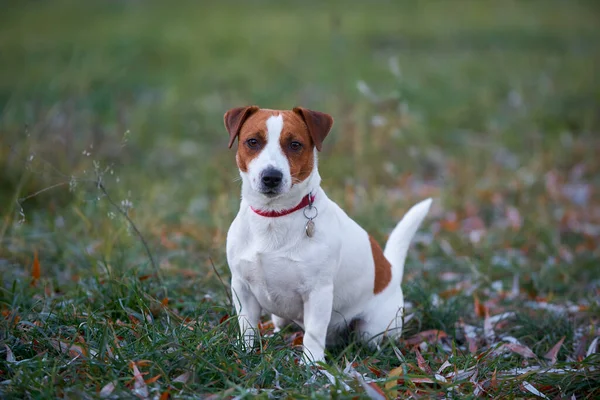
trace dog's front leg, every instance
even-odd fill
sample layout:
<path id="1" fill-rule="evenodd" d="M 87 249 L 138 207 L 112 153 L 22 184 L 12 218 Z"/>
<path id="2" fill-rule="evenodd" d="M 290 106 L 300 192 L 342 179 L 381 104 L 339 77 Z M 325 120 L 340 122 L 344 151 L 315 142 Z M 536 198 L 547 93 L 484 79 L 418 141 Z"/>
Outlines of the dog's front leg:
<path id="1" fill-rule="evenodd" d="M 253 347 L 261 311 L 261 307 L 258 301 L 252 293 L 246 283 L 234 277 L 231 284 L 232 290 L 233 300 L 235 307 L 241 335 L 247 351 L 250 351 Z"/>
<path id="2" fill-rule="evenodd" d="M 304 300 L 304 325 L 305 331 L 303 343 L 303 361 L 306 363 L 324 361 L 324 353 L 327 331 L 332 312 L 333 292 L 333 285 L 325 285 L 317 288 L 308 293 Z"/>

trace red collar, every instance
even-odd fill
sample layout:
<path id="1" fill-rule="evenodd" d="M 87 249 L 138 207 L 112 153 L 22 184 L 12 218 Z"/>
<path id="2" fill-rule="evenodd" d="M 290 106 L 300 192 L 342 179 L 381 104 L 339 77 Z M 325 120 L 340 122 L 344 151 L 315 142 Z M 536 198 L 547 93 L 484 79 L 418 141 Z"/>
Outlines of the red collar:
<path id="1" fill-rule="evenodd" d="M 261 216 L 266 217 L 279 217 L 287 215 L 292 213 L 312 204 L 316 196 L 309 193 L 302 199 L 300 203 L 293 208 L 285 210 L 279 211 L 273 211 L 275 210 L 268 211 L 258 210 L 252 207 L 250 207 L 255 213 Z"/>

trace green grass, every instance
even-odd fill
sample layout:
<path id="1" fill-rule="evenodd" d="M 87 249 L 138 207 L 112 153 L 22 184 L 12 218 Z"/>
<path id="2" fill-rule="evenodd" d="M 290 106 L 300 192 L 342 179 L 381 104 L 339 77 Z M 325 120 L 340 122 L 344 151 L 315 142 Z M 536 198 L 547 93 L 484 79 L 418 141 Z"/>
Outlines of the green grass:
<path id="1" fill-rule="evenodd" d="M 438 397 L 453 394 L 464 399 L 480 393 L 493 398 L 532 397 L 528 383 L 549 397 L 600 397 L 599 355 L 586 353 L 599 332 L 600 298 L 600 83 L 597 75 L 600 8 L 594 1 L 349 2 L 177 2 L 2 2 L 0 21 L 0 368 L 1 398 L 93 398 L 110 391 L 113 398 L 140 396 L 146 387 L 150 397 L 269 396 L 297 398 L 369 396 L 352 372 L 353 368 L 391 396 Z M 409 317 L 403 339 L 374 350 L 353 341 L 329 350 L 327 368 L 337 383 L 296 364 L 298 336 L 292 328 L 280 335 L 264 335 L 260 351 L 247 354 L 239 347 L 226 288 L 229 276 L 225 255 L 225 235 L 238 207 L 239 186 L 233 151 L 229 151 L 221 117 L 226 109 L 248 103 L 279 109 L 301 105 L 330 113 L 337 121 L 320 157 L 320 169 L 328 195 L 380 241 L 414 202 L 432 195 L 436 201 L 409 254 L 404 282 Z M 118 206 L 132 202 L 126 211 L 147 242 L 157 268 L 153 267 L 140 238 L 111 200 Z M 492 317 L 507 312 L 511 317 L 493 324 L 494 338 L 485 338 L 486 312 Z M 503 347 L 512 337 L 536 355 L 526 358 Z M 434 373 L 448 360 L 444 383 L 418 363 L 416 347 Z M 564 336 L 553 371 L 544 355 Z M 445 332 L 440 340 L 431 335 L 421 344 L 414 336 L 433 329 Z M 135 385 L 133 363 L 150 383 Z M 449 372 L 469 370 L 451 382 Z M 37 252 L 41 277 L 33 271 Z M 475 339 L 465 337 L 471 326 Z M 106 193 L 96 186 L 100 177 Z M 548 303 L 554 310 L 538 309 Z"/>

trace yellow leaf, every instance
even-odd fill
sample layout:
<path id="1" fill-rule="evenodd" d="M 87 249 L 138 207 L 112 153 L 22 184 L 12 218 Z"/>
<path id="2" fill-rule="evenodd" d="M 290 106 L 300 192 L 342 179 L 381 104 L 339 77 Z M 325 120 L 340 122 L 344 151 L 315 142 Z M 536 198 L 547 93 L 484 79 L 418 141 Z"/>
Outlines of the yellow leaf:
<path id="1" fill-rule="evenodd" d="M 394 388 L 398 385 L 398 379 L 389 379 L 385 384 L 384 386 L 387 392 L 391 398 L 397 398 L 399 394 L 397 390 L 393 389 Z M 391 370 L 388 374 L 388 378 L 395 378 L 403 375 L 404 372 L 402 367 L 401 366 Z"/>

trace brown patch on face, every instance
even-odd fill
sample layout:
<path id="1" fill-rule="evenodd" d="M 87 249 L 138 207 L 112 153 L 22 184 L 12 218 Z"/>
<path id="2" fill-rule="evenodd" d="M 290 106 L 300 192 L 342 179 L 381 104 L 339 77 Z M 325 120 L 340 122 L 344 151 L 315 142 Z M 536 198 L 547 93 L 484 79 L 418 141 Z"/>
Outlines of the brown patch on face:
<path id="1" fill-rule="evenodd" d="M 391 270 L 391 265 L 387 259 L 386 259 L 380 246 L 375 240 L 374 238 L 369 235 L 369 239 L 373 256 L 375 272 L 374 287 L 374 294 L 380 293 L 382 291 L 386 288 L 391 280 L 392 275 Z"/>
<path id="2" fill-rule="evenodd" d="M 291 111 L 281 111 L 283 118 L 283 129 L 280 136 L 280 145 L 283 152 L 288 159 L 293 184 L 299 183 L 305 180 L 311 173 L 314 167 L 314 143 L 306 125 L 299 115 Z"/>
<path id="3" fill-rule="evenodd" d="M 297 114 L 302 118 L 306 125 L 309 133 L 318 151 L 321 151 L 323 141 L 333 126 L 333 118 L 328 114 L 300 107 L 294 107 L 293 112 Z"/>
<path id="4" fill-rule="evenodd" d="M 243 172 L 247 172 L 248 165 L 253 159 L 259 155 L 261 150 L 266 146 L 268 136 L 266 123 L 267 119 L 274 115 L 278 115 L 276 111 L 260 109 L 250 116 L 244 123 L 241 128 L 239 133 L 238 146 L 236 156 L 236 161 L 239 169 Z M 256 146 L 253 146 L 252 140 L 256 140 Z"/>

